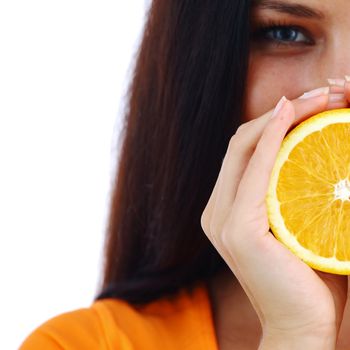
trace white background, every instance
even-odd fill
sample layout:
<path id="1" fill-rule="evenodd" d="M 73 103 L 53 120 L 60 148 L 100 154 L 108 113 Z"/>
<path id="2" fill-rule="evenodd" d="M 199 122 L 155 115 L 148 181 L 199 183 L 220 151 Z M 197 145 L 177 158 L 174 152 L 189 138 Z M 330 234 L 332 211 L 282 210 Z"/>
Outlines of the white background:
<path id="1" fill-rule="evenodd" d="M 102 249 L 111 182 L 117 157 L 118 136 L 125 92 L 144 22 L 149 0 L 63 0 L 59 1 L 37 0 L 2 0 L 0 4 L 0 254 L 0 349 L 16 349 L 28 334 L 47 319 L 64 312 L 90 305 L 99 284 L 102 258 Z"/>

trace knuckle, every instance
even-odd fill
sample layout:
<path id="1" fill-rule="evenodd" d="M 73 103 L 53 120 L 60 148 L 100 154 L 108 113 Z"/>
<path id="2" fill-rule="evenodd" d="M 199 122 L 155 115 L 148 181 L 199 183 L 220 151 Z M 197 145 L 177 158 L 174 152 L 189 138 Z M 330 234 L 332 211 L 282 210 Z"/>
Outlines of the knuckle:
<path id="1" fill-rule="evenodd" d="M 250 122 L 245 122 L 247 123 L 243 123 L 237 128 L 236 133 L 236 134 L 240 134 L 241 133 L 248 127 L 249 123 Z"/>
<path id="2" fill-rule="evenodd" d="M 245 133 L 248 128 L 249 128 L 256 123 L 256 120 L 254 119 L 249 121 L 248 121 L 244 123 L 243 123 L 237 128 L 236 133 L 237 134 Z"/>
<path id="3" fill-rule="evenodd" d="M 208 235 L 210 234 L 210 218 L 207 211 L 207 209 L 206 207 L 202 214 L 200 220 L 201 226 L 205 234 Z"/>
<path id="4" fill-rule="evenodd" d="M 230 139 L 227 151 L 227 153 L 231 152 L 236 149 L 237 149 L 240 142 L 242 132 L 239 133 L 241 134 L 237 134 L 237 131 Z"/>
<path id="5" fill-rule="evenodd" d="M 251 126 L 253 124 L 254 120 L 242 124 L 238 127 L 234 135 L 231 136 L 228 149 L 234 149 L 239 148 L 239 146 L 243 140 L 244 141 L 247 137 L 247 134 L 248 130 Z"/>
<path id="6" fill-rule="evenodd" d="M 231 138 L 232 139 L 236 139 L 241 137 L 245 134 L 247 127 L 246 123 L 242 124 L 237 128 L 237 129 L 235 133 Z"/>

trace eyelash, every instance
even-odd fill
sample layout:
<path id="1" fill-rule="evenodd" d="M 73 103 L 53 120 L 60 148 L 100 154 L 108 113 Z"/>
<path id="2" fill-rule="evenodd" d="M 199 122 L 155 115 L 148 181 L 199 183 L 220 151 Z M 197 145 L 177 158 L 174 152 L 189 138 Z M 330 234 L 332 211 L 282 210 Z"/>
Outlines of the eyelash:
<path id="1" fill-rule="evenodd" d="M 270 20 L 263 23 L 261 23 L 255 26 L 255 28 L 252 34 L 252 39 L 255 41 L 262 41 L 266 42 L 271 45 L 288 47 L 293 46 L 297 46 L 304 45 L 309 46 L 315 44 L 311 37 L 308 31 L 301 27 L 297 25 L 292 25 L 294 24 L 281 21 Z M 287 29 L 293 30 L 301 34 L 307 38 L 307 41 L 300 42 L 292 41 L 285 41 L 266 37 L 266 34 L 271 31 Z"/>

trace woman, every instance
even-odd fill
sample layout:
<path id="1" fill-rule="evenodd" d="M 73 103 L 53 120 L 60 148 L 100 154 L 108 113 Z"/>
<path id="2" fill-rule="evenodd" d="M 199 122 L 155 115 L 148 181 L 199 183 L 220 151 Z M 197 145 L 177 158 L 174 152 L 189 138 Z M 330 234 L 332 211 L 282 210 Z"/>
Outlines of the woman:
<path id="1" fill-rule="evenodd" d="M 60 315 L 44 323 L 27 338 L 21 349 L 254 349 L 350 349 L 350 310 L 347 306 L 347 276 L 330 275 L 312 270 L 280 244 L 269 231 L 264 200 L 271 171 L 282 140 L 290 128 L 314 114 L 329 109 L 348 107 L 350 99 L 350 85 L 343 76 L 350 73 L 350 43 L 348 39 L 350 4 L 347 0 L 219 0 L 185 0 L 167 1 L 153 0 L 131 87 L 120 162 L 112 200 L 106 245 L 104 279 L 100 293 L 91 307 Z"/>

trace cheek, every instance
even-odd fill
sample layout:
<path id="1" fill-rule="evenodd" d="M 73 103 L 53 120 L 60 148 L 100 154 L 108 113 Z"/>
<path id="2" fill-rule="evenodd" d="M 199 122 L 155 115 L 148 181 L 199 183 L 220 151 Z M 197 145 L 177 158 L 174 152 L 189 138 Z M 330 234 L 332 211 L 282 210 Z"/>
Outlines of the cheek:
<path id="1" fill-rule="evenodd" d="M 301 60 L 293 60 L 290 58 L 264 57 L 251 56 L 246 89 L 246 95 L 244 107 L 245 111 L 245 121 L 255 119 L 273 108 L 281 97 L 284 95 L 289 99 L 293 99 L 302 94 L 306 86 L 310 84 L 305 74 L 302 74 L 303 66 Z"/>

